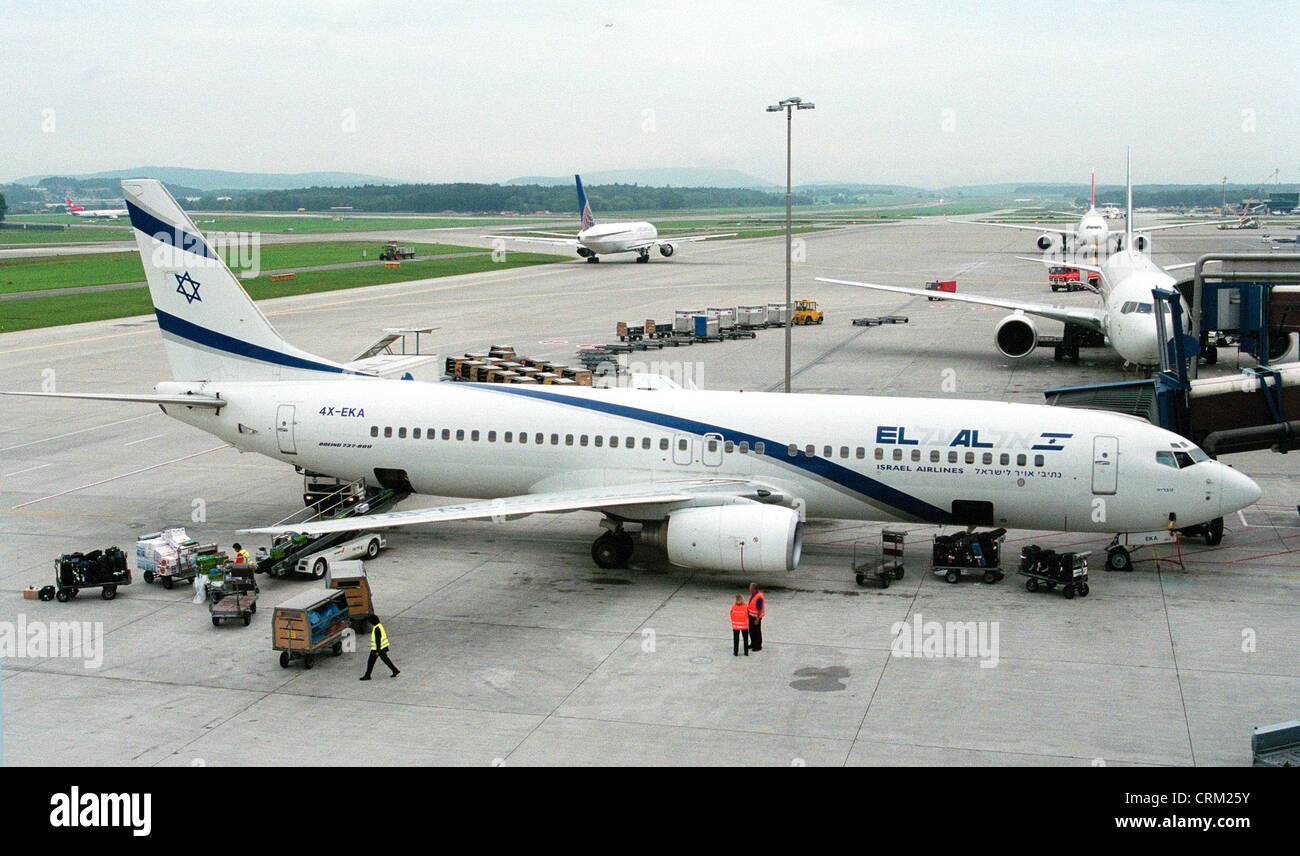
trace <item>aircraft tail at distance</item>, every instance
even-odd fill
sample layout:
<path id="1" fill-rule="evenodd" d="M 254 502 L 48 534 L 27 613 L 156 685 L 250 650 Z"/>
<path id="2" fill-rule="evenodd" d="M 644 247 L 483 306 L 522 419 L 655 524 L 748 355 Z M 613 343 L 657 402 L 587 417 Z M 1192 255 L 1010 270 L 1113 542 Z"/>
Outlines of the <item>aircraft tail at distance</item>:
<path id="1" fill-rule="evenodd" d="M 578 200 L 580 223 L 580 228 L 583 230 L 593 227 L 595 222 L 590 206 L 581 181 L 580 175 L 575 174 L 575 178 Z"/>

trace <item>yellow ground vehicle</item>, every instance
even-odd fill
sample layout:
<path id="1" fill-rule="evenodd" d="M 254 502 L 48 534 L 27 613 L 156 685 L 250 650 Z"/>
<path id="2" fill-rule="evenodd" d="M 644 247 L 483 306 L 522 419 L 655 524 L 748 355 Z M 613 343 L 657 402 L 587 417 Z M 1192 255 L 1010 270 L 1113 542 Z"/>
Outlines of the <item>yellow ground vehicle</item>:
<path id="1" fill-rule="evenodd" d="M 823 322 L 823 313 L 818 309 L 818 305 L 815 301 L 807 300 L 797 300 L 794 305 L 794 312 L 793 323 L 797 325 L 820 324 Z"/>

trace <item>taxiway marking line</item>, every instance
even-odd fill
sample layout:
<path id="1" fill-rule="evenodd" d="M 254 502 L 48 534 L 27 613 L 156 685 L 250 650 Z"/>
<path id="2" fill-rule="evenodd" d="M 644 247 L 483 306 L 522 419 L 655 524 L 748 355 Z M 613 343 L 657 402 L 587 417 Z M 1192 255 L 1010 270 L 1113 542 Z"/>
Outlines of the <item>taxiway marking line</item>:
<path id="1" fill-rule="evenodd" d="M 139 420 L 157 415 L 157 413 L 149 413 L 139 416 L 131 417 L 113 422 L 89 427 L 42 439 L 3 448 L 0 448 L 0 452 L 9 451 L 59 439 L 78 434 Z"/>
<path id="2" fill-rule="evenodd" d="M 221 444 L 221 445 L 128 472 L 62 491 L 14 506 L 12 510 L 16 510 L 54 498 L 62 496 L 163 467 L 175 463 L 195 458 L 221 449 L 230 448 L 229 444 Z"/>

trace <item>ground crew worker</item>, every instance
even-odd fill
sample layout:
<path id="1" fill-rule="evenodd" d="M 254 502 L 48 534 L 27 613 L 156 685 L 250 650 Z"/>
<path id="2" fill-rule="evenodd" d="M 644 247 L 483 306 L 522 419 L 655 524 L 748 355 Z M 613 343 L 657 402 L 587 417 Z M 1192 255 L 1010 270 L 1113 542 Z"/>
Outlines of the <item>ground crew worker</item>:
<path id="1" fill-rule="evenodd" d="M 370 634 L 371 649 L 365 674 L 359 680 L 371 680 L 371 673 L 377 659 L 381 659 L 391 670 L 394 678 L 400 674 L 400 670 L 394 665 L 388 655 L 389 643 L 385 629 L 375 614 L 369 614 L 368 619 L 372 626 Z"/>
<path id="2" fill-rule="evenodd" d="M 237 542 L 232 545 L 235 552 L 234 563 L 238 564 L 251 563 L 251 557 L 247 550 L 242 547 L 240 543 Z"/>
<path id="3" fill-rule="evenodd" d="M 740 643 L 743 636 L 744 644 L 744 655 L 748 656 L 750 648 L 750 640 L 748 610 L 742 595 L 736 594 L 735 601 L 730 610 L 730 618 L 733 635 L 733 656 L 738 656 Z"/>
<path id="4" fill-rule="evenodd" d="M 765 615 L 765 598 L 763 592 L 759 590 L 756 583 L 751 583 L 749 587 L 750 595 L 747 608 L 751 649 L 756 652 L 762 650 L 762 631 L 761 626 L 762 620 Z"/>

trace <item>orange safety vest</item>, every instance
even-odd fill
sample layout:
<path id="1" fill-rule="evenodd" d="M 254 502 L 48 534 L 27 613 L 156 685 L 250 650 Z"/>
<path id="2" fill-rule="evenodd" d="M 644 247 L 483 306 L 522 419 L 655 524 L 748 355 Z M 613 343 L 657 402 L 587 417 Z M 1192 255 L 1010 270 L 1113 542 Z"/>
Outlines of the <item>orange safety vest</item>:
<path id="1" fill-rule="evenodd" d="M 748 615 L 753 618 L 761 619 L 765 617 L 765 608 L 766 602 L 765 597 L 762 591 L 758 589 L 749 600 L 748 605 Z M 761 609 L 755 605 L 758 600 L 762 600 L 762 605 Z"/>
<path id="2" fill-rule="evenodd" d="M 748 611 L 746 606 L 742 604 L 732 604 L 730 614 L 731 625 L 733 630 L 743 630 L 748 629 Z"/>

